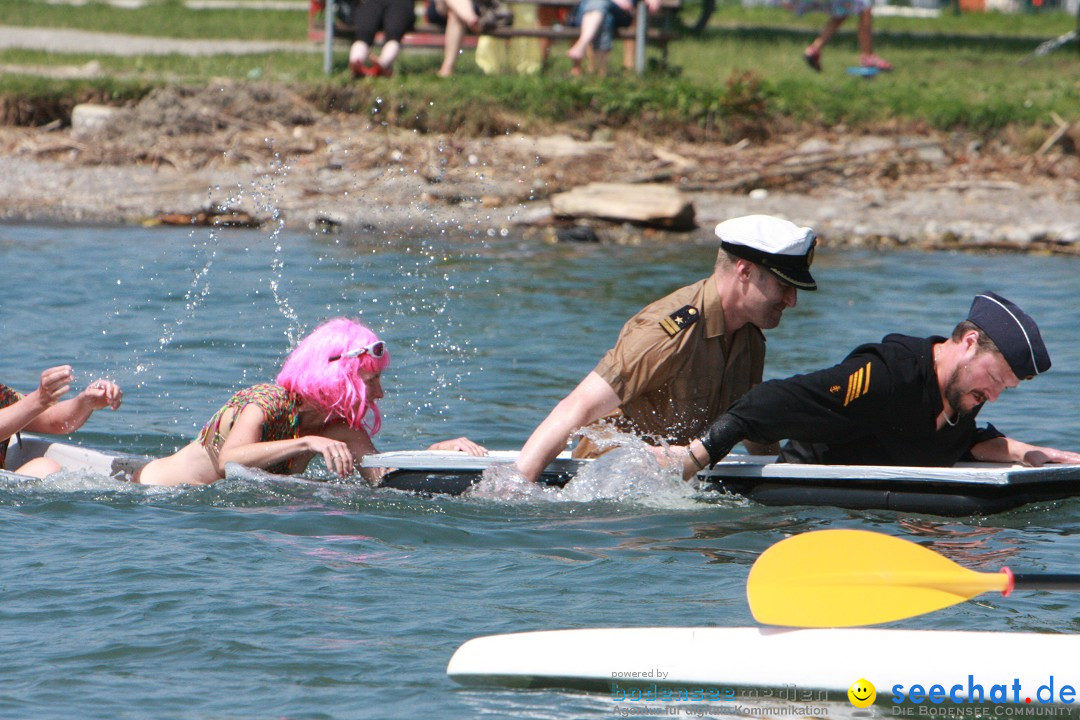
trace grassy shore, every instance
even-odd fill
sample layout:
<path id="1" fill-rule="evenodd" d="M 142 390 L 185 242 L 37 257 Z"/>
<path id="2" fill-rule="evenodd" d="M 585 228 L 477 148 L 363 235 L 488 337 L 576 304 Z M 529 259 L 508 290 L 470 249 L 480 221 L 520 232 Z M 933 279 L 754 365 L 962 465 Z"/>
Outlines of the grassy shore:
<path id="1" fill-rule="evenodd" d="M 1080 115 L 1080 54 L 1068 47 L 1024 65 L 1018 63 L 1043 40 L 1063 34 L 1076 24 L 1074 17 L 1051 12 L 1010 15 L 976 13 L 927 19 L 876 17 L 876 50 L 895 64 L 897 71 L 869 80 L 845 73 L 859 58 L 852 32 L 841 33 L 822 55 L 826 72 L 815 74 L 802 63 L 801 52 L 825 19 L 822 15 L 795 16 L 782 10 L 721 5 L 703 36 L 687 36 L 672 44 L 669 67 L 653 67 L 644 78 L 617 74 L 604 79 L 570 79 L 558 45 L 551 65 L 541 76 L 482 75 L 469 54 L 461 61 L 459 76 L 450 82 L 434 77 L 438 53 L 405 50 L 392 81 L 355 83 L 345 68 L 345 46 L 337 49 L 335 74 L 324 76 L 320 52 L 297 52 L 189 57 L 176 55 L 131 57 L 17 50 L 0 50 L 0 92 L 7 122 L 43 122 L 81 100 L 133 101 L 159 84 L 175 82 L 197 84 L 261 81 L 287 84 L 324 107 L 375 115 L 388 123 L 413 129 L 492 133 L 565 124 L 582 129 L 629 127 L 657 134 L 732 140 L 798 125 L 864 127 L 898 124 L 983 133 L 1010 127 L 1050 128 L 1052 112 L 1071 120 Z M 66 28 L 178 38 L 306 41 L 306 12 L 239 9 L 194 10 L 175 0 L 163 0 L 132 11 L 95 3 L 84 6 L 51 5 L 39 0 L 0 0 L 0 25 Z M 99 63 L 103 77 L 62 80 L 15 72 L 18 66 L 40 68 L 91 64 Z M 13 118 L 11 108 L 21 103 L 47 109 Z"/>

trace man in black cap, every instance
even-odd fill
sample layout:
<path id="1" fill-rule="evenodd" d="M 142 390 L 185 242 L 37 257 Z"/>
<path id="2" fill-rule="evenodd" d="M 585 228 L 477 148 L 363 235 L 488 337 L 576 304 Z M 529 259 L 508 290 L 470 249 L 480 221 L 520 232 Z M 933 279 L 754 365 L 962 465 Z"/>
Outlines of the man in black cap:
<path id="1" fill-rule="evenodd" d="M 644 436 L 647 441 L 685 444 L 701 434 L 709 424 L 762 379 L 765 351 L 763 331 L 777 326 L 785 309 L 796 305 L 798 290 L 816 290 L 816 284 L 809 271 L 817 238 L 812 230 L 772 216 L 756 215 L 730 219 L 715 227 L 721 245 L 711 276 L 672 293 L 646 307 L 625 324 L 614 347 L 533 432 L 515 464 L 525 478 L 535 481 L 579 429 L 602 419 L 622 431 Z M 601 450 L 585 436 L 575 448 L 574 457 L 595 457 Z M 776 451 L 763 445 L 757 452 Z"/>
<path id="2" fill-rule="evenodd" d="M 976 427 L 975 418 L 985 403 L 994 401 L 1005 390 L 1050 369 L 1050 358 L 1035 322 L 1014 303 L 990 292 L 976 296 L 966 320 L 958 324 L 950 337 L 915 338 L 891 333 L 881 343 L 859 346 L 839 365 L 813 373 L 762 383 L 736 403 L 681 455 L 686 478 L 724 457 L 736 443 L 745 440 L 763 443 L 789 439 L 779 456 L 782 461 L 799 463 L 946 466 L 965 460 L 1020 463 L 1039 466 L 1047 462 L 1080 463 L 1080 454 L 1032 445 L 1006 437 L 991 425 Z"/>

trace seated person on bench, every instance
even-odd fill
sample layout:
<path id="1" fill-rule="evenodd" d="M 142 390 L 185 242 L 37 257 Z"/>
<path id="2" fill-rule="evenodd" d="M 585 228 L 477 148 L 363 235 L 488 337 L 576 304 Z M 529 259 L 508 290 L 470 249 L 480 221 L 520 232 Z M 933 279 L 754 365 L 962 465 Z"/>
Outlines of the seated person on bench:
<path id="1" fill-rule="evenodd" d="M 415 27 L 415 12 L 412 0 L 363 0 L 353 12 L 356 39 L 349 51 L 349 67 L 355 77 L 390 77 L 393 72 L 393 65 L 400 50 L 402 37 Z M 370 51 L 376 35 L 381 30 L 384 34 L 384 43 L 380 55 L 369 63 Z"/>
<path id="2" fill-rule="evenodd" d="M 636 0 L 582 0 L 576 11 L 576 18 L 581 29 L 578 39 L 566 53 L 573 63 L 571 73 L 576 76 L 581 74 L 581 64 L 591 43 L 594 51 L 593 61 L 595 72 L 601 76 L 606 75 L 609 55 L 615 33 L 618 28 L 628 27 L 633 23 Z M 646 0 L 649 12 L 654 14 L 660 10 L 660 0 Z"/>
<path id="3" fill-rule="evenodd" d="M 444 60 L 437 74 L 441 77 L 450 77 L 453 73 L 463 42 L 466 31 L 481 34 L 488 33 L 498 28 L 510 27 L 513 23 L 513 13 L 506 4 L 497 0 L 433 0 L 433 6 L 428 7 L 428 17 L 434 11 L 437 15 L 445 17 Z"/>

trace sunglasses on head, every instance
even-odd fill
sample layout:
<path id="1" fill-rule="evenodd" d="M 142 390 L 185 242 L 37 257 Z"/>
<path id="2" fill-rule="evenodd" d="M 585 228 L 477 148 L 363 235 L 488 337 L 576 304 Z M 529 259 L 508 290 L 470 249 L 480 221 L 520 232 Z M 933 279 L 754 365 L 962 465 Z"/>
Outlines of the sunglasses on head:
<path id="1" fill-rule="evenodd" d="M 382 358 L 385 353 L 386 346 L 384 341 L 377 341 L 367 346 L 362 348 L 351 350 L 341 354 L 331 356 L 327 362 L 333 362 L 341 359 L 354 358 L 367 354 L 377 359 Z"/>

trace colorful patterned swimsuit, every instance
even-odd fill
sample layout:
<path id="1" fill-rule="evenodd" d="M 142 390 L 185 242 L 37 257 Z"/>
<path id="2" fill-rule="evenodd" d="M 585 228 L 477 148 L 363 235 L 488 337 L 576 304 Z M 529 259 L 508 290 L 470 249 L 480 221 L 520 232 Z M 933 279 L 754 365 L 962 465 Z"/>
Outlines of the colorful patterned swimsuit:
<path id="1" fill-rule="evenodd" d="M 0 383 L 0 410 L 14 404 L 23 398 L 22 394 Z M 10 438 L 4 438 L 0 443 L 0 470 L 5 469 L 6 455 Z"/>
<path id="2" fill-rule="evenodd" d="M 299 412 L 302 401 L 300 397 L 275 384 L 260 384 L 237 392 L 224 406 L 220 408 L 200 432 L 197 442 L 219 452 L 241 410 L 250 404 L 256 404 L 264 413 L 261 442 L 299 438 Z M 278 474 L 289 474 L 293 472 L 291 459 L 266 468 L 267 472 Z M 222 428 L 223 418 L 228 411 L 232 411 L 227 428 Z"/>

